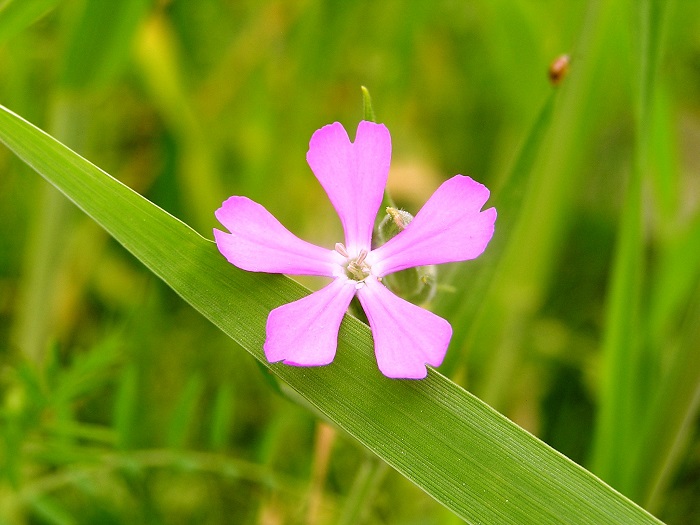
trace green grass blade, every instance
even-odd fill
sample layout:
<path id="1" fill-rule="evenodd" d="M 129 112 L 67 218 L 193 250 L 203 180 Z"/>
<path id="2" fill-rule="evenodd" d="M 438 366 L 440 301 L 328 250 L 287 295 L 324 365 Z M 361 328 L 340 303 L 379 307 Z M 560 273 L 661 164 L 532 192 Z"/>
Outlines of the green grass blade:
<path id="1" fill-rule="evenodd" d="M 197 425 L 197 406 L 201 398 L 204 386 L 204 382 L 201 375 L 196 374 L 191 376 L 186 385 L 179 396 L 171 417 L 167 434 L 166 443 L 168 447 L 176 449 L 184 449 L 188 443 L 189 435 L 193 427 Z"/>
<path id="2" fill-rule="evenodd" d="M 700 406 L 700 354 L 697 347 L 700 340 L 700 280 L 682 325 L 680 340 L 672 346 L 671 363 L 662 378 L 655 386 L 655 395 L 650 406 L 638 439 L 631 462 L 629 478 L 629 491 L 649 508 L 659 507 L 661 497 L 669 482 L 694 430 L 694 426 Z"/>
<path id="3" fill-rule="evenodd" d="M 319 368 L 301 368 L 267 364 L 262 353 L 266 318 L 271 308 L 304 295 L 307 290 L 286 277 L 243 272 L 231 266 L 219 255 L 214 244 L 5 108 L 0 111 L 0 140 L 71 199 L 190 304 L 225 332 L 318 410 L 441 503 L 471 523 L 514 524 L 592 524 L 611 523 L 640 524 L 660 523 L 653 516 L 471 395 L 434 371 L 423 381 L 401 381 L 384 378 L 375 367 L 370 329 L 352 317 L 346 317 L 340 329 L 338 355 L 333 365 Z"/>
<path id="4" fill-rule="evenodd" d="M 212 138 L 208 135 L 206 125 L 187 92 L 182 60 L 177 43 L 177 37 L 165 15 L 152 15 L 141 27 L 135 42 L 135 57 L 147 94 L 176 139 L 179 150 L 177 168 L 178 185 L 187 196 L 185 211 L 196 229 L 203 232 L 208 231 L 217 223 L 209 211 L 219 206 L 225 193 L 220 184 L 220 177 L 212 148 Z"/>
<path id="5" fill-rule="evenodd" d="M 638 169 L 634 169 L 627 192 L 620 229 L 618 244 L 611 280 L 603 344 L 604 366 L 604 377 L 601 395 L 601 405 L 595 439 L 593 463 L 594 471 L 612 484 L 619 486 L 626 467 L 629 445 L 633 440 L 634 422 L 638 420 L 642 394 L 639 374 L 641 370 L 641 330 L 639 305 L 642 282 L 643 251 L 641 201 L 642 196 L 641 175 Z"/>
<path id="6" fill-rule="evenodd" d="M 34 514 L 41 519 L 43 523 L 54 525 L 71 525 L 79 523 L 63 506 L 63 505 L 56 500 L 47 496 L 43 496 L 32 500 L 30 504 Z"/>
<path id="7" fill-rule="evenodd" d="M 458 269 L 452 279 L 454 283 L 471 283 L 465 294 L 442 294 L 436 307 L 438 312 L 446 316 L 451 312 L 457 312 L 451 316 L 454 332 L 451 346 L 456 350 L 447 355 L 442 372 L 451 377 L 458 364 L 465 368 L 467 360 L 467 352 L 487 314 L 487 304 L 482 300 L 486 296 L 497 272 L 495 265 L 488 265 L 481 263 L 476 267 L 465 265 Z M 494 191 L 493 204 L 499 212 L 497 228 L 499 233 L 494 240 L 491 250 L 500 251 L 508 244 L 523 202 L 530 174 L 547 132 L 550 128 L 556 97 L 556 91 L 552 90 L 546 99 L 527 135 L 506 181 L 499 190 Z"/>
<path id="8" fill-rule="evenodd" d="M 3 43 L 22 31 L 57 5 L 60 0 L 10 0 L 2 3 L 0 7 L 0 43 Z"/>
<path id="9" fill-rule="evenodd" d="M 114 428 L 117 438 L 117 446 L 119 449 L 126 450 L 130 448 L 136 443 L 137 437 L 137 432 L 134 421 L 139 401 L 138 382 L 138 372 L 135 366 L 130 366 L 125 368 L 120 377 L 114 404 L 113 413 Z"/>
<path id="10" fill-rule="evenodd" d="M 660 45 L 660 29 L 663 18 L 663 3 L 656 0 L 645 0 L 634 5 L 640 17 L 637 99 L 637 125 L 633 164 L 624 202 L 610 287 L 603 345 L 603 381 L 600 406 L 593 453 L 593 470 L 606 480 L 626 493 L 630 493 L 634 481 L 630 479 L 631 464 L 633 460 L 631 443 L 635 443 L 639 424 L 649 400 L 649 390 L 644 374 L 645 362 L 643 334 L 644 327 L 641 321 L 641 295 L 644 282 L 644 250 L 642 194 L 643 181 L 646 175 L 650 145 L 654 83 Z"/>
<path id="11" fill-rule="evenodd" d="M 498 237 L 507 236 L 491 282 L 482 294 L 469 295 L 463 302 L 478 300 L 473 316 L 466 310 L 461 315 L 454 345 L 462 344 L 468 352 L 468 378 L 472 387 L 491 405 L 508 413 L 516 403 L 513 379 L 525 365 L 528 328 L 547 298 L 548 290 L 555 277 L 556 263 L 564 247 L 564 236 L 571 224 L 571 211 L 584 183 L 581 175 L 586 171 L 576 168 L 585 162 L 583 155 L 598 120 L 597 113 L 589 109 L 595 104 L 600 61 L 613 43 L 609 31 L 615 16 L 616 3 L 608 2 L 587 2 L 580 24 L 580 34 L 571 51 L 572 56 L 587 56 L 586 60 L 572 62 L 571 70 L 559 87 L 551 114 L 546 106 L 535 123 L 515 168 L 523 171 L 512 180 L 526 182 L 527 190 L 509 232 L 501 223 L 501 206 L 493 242 L 483 257 L 488 259 L 490 249 L 498 247 Z M 518 202 L 518 196 L 514 195 L 510 202 Z M 475 281 L 470 275 L 465 282 Z"/>
<path id="12" fill-rule="evenodd" d="M 149 6 L 147 0 L 124 0 L 117 2 L 104 2 L 100 0 L 89 0 L 85 2 L 74 32 L 65 52 L 60 85 L 72 89 L 84 89 L 88 87 L 105 85 L 128 59 L 133 45 L 133 37 Z"/>
<path id="13" fill-rule="evenodd" d="M 217 390 L 215 400 L 213 404 L 208 439 L 210 448 L 215 451 L 221 451 L 225 450 L 229 437 L 233 411 L 232 408 L 235 398 L 233 389 L 230 384 L 223 384 Z"/>

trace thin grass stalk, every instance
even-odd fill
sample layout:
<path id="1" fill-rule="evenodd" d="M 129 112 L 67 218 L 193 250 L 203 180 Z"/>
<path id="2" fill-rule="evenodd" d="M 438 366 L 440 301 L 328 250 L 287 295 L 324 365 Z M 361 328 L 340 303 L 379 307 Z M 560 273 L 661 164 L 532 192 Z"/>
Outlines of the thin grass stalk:
<path id="1" fill-rule="evenodd" d="M 644 379 L 645 347 L 642 337 L 641 305 L 645 274 L 642 193 L 650 145 L 648 138 L 651 134 L 653 94 L 656 66 L 660 43 L 660 5 L 653 0 L 643 0 L 634 4 L 640 19 L 638 55 L 638 81 L 636 93 L 636 130 L 631 172 L 621 218 L 618 241 L 610 283 L 603 345 L 603 373 L 598 420 L 595 433 L 592 464 L 595 472 L 625 493 L 629 493 L 632 483 L 629 478 L 632 444 L 636 441 L 644 411 L 647 390 Z"/>

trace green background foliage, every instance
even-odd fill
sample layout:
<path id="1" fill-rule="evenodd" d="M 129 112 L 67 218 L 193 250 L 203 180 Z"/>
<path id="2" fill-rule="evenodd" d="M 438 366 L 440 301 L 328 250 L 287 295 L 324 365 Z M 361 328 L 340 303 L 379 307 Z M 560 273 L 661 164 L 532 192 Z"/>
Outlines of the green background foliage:
<path id="1" fill-rule="evenodd" d="M 443 179 L 463 172 L 488 185 L 500 214 L 496 234 L 486 254 L 477 261 L 441 269 L 441 290 L 430 307 L 451 321 L 456 332 L 442 373 L 670 524 L 699 523 L 700 470 L 697 413 L 700 396 L 700 228 L 699 193 L 700 6 L 693 2 L 362 2 L 102 1 L 12 0 L 0 5 L 0 101 L 210 239 L 214 210 L 231 194 L 247 195 L 264 205 L 295 233 L 318 244 L 333 245 L 341 235 L 337 218 L 303 159 L 312 131 L 336 119 L 352 131 L 363 114 L 359 85 L 369 86 L 377 118 L 391 129 L 394 149 L 390 186 L 395 201 L 414 213 Z M 371 441 L 387 434 L 386 443 L 420 444 L 419 429 L 442 417 L 427 400 L 424 411 L 380 415 L 357 428 L 340 424 L 333 404 L 361 407 L 385 396 L 390 404 L 462 392 L 437 375 L 424 382 L 379 387 L 367 350 L 369 333 L 355 320 L 346 321 L 338 364 L 309 373 L 285 367 L 270 375 L 257 361 L 169 289 L 100 228 L 3 147 L 0 153 L 0 434 L 0 522 L 19 523 L 460 523 L 459 519 L 358 444 L 354 436 L 463 518 L 504 515 L 513 520 L 534 511 L 485 496 L 460 501 L 438 481 L 440 472 L 414 472 L 399 460 L 402 450 Z M 592 506 L 612 492 L 535 442 L 469 395 L 460 393 L 446 402 L 462 420 L 443 438 L 492 473 L 483 487 L 538 487 L 538 478 L 521 472 L 501 485 L 492 481 L 519 463 L 531 467 L 543 457 L 542 480 L 562 469 L 563 486 L 583 479 L 598 492 L 578 494 Z M 231 281 L 252 296 L 228 315 L 221 300 L 214 305 L 223 328 L 255 356 L 269 304 L 303 292 L 287 280 L 243 283 L 232 268 Z M 93 205 L 147 238 L 165 267 L 184 265 L 167 262 L 171 237 L 157 238 L 161 231 L 106 196 Z M 203 248 L 200 264 L 189 269 L 197 296 L 215 296 L 230 289 L 204 290 L 228 269 Z M 564 51 L 571 55 L 570 72 L 556 89 L 547 80 L 547 66 Z M 532 490 L 555 524 L 569 512 L 557 515 L 557 487 Z M 344 393 L 315 403 L 323 378 Z M 390 435 L 389 430 L 409 426 L 401 415 L 415 420 L 416 435 Z M 470 442 L 482 428 L 514 433 Z M 192 232 L 193 250 L 171 258 L 186 258 L 208 244 Z M 346 383 L 357 365 L 365 382 Z M 509 452 L 511 463 L 494 452 L 498 444 Z M 207 315 L 206 311 L 174 285 L 175 290 Z M 33 147 L 31 137 L 12 149 Z M 59 169 L 60 156 L 44 170 Z"/>

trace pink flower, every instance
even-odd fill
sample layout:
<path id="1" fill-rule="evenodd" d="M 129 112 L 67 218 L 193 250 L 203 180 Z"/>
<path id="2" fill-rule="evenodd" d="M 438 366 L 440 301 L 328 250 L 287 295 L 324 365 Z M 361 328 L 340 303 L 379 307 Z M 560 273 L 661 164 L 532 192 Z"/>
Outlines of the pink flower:
<path id="1" fill-rule="evenodd" d="M 355 142 L 351 142 L 342 125 L 336 122 L 315 132 L 311 139 L 306 161 L 328 195 L 340 218 L 345 232 L 345 244 L 337 243 L 334 249 L 321 248 L 300 239 L 289 231 L 262 206 L 245 197 L 232 196 L 216 211 L 216 217 L 231 233 L 214 230 L 218 250 L 235 266 L 248 271 L 333 277 L 332 283 L 301 299 L 274 309 L 268 317 L 264 351 L 268 360 L 298 366 L 315 366 L 330 364 L 335 356 L 340 323 L 353 297 L 357 295 L 370 323 L 378 366 L 383 375 L 394 378 L 424 378 L 427 374 L 426 365 L 439 366 L 443 361 L 452 333 L 451 325 L 439 316 L 397 297 L 381 283 L 384 276 L 407 268 L 473 259 L 481 254 L 493 235 L 496 212 L 494 208 L 480 211 L 490 194 L 487 188 L 468 177 L 458 175 L 442 183 L 404 231 L 372 251 L 371 241 L 374 224 L 387 180 L 391 154 L 391 138 L 385 125 L 362 121 L 358 126 Z"/>

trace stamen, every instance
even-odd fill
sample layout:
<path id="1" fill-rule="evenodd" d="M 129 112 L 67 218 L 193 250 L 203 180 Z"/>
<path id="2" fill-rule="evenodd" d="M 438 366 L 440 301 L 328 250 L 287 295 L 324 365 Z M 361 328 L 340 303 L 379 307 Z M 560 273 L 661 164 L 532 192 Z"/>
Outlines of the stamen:
<path id="1" fill-rule="evenodd" d="M 335 243 L 335 251 L 347 259 L 344 266 L 346 276 L 350 279 L 359 282 L 363 282 L 370 274 L 371 270 L 368 264 L 365 262 L 369 252 L 365 249 L 360 250 L 359 254 L 354 258 L 351 257 L 346 247 L 341 243 Z"/>
<path id="2" fill-rule="evenodd" d="M 363 262 L 367 255 L 366 251 L 362 250 L 364 251 L 359 255 L 357 259 L 352 260 L 348 261 L 346 268 L 346 275 L 351 279 L 360 282 L 364 280 L 370 273 L 370 269 L 368 265 L 364 262 Z"/>

